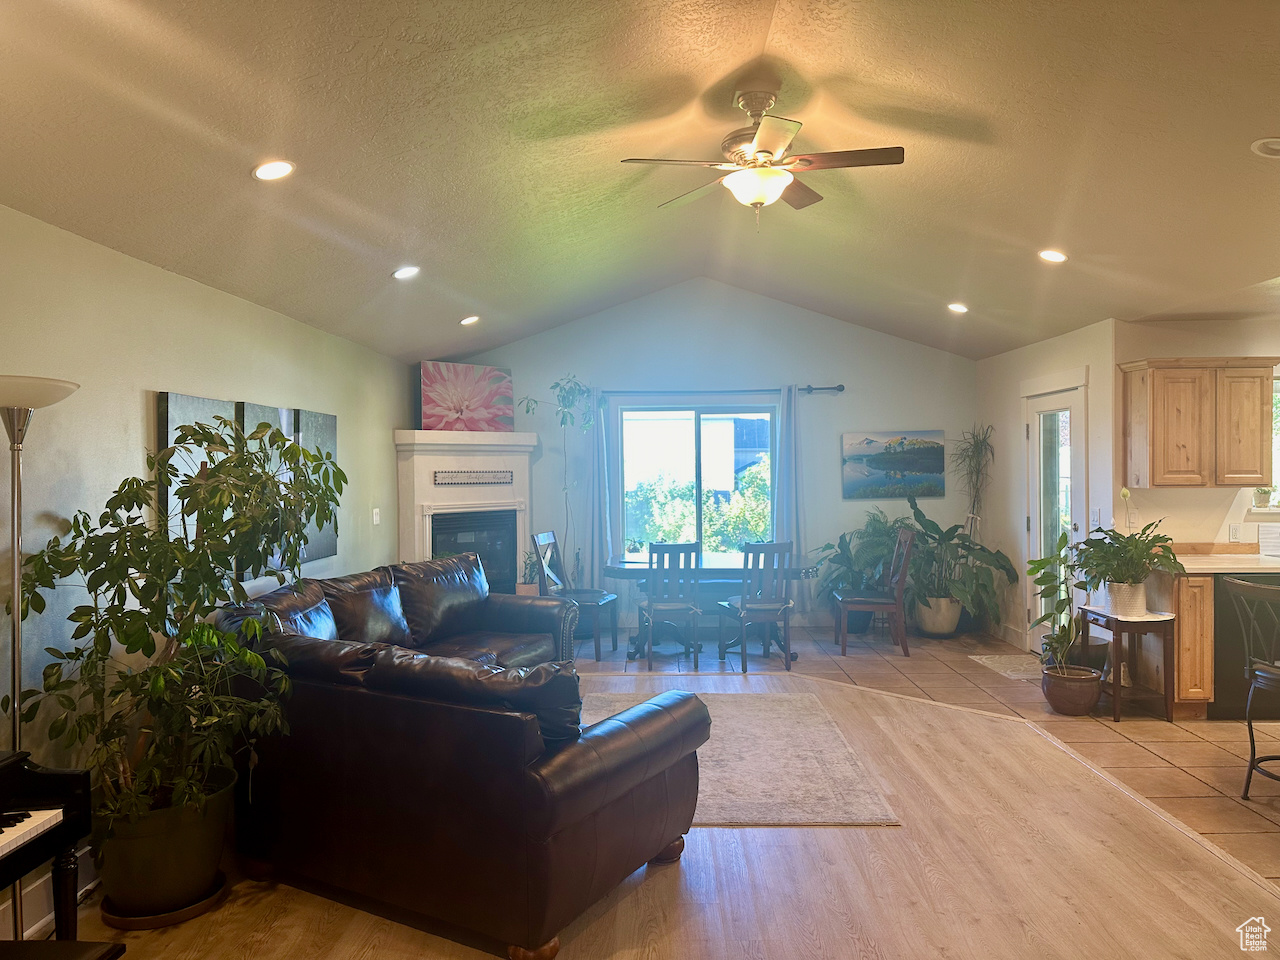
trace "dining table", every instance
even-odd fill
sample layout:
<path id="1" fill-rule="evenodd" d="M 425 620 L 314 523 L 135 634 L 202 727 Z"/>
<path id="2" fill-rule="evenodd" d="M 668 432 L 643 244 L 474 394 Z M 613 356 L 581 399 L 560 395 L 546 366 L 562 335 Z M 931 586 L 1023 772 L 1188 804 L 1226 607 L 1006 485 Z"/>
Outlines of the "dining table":
<path id="1" fill-rule="evenodd" d="M 701 585 L 741 586 L 744 578 L 742 554 L 722 554 L 704 553 L 698 566 L 684 572 Z M 604 568 L 604 578 L 639 582 L 641 590 L 650 573 L 648 557 L 642 553 L 622 556 L 616 555 L 610 557 Z M 654 641 L 655 647 L 664 640 L 671 639 L 684 646 L 686 652 L 692 654 L 692 641 L 685 641 L 675 623 L 667 621 L 655 626 Z M 784 573 L 786 579 L 795 581 L 812 580 L 818 577 L 819 566 L 789 566 Z M 628 660 L 633 660 L 643 653 L 639 631 L 630 637 L 627 655 Z M 777 625 L 770 625 L 770 640 L 777 640 Z M 742 642 L 741 637 L 728 644 L 726 649 L 732 649 Z M 799 659 L 794 650 L 790 655 L 793 662 Z"/>

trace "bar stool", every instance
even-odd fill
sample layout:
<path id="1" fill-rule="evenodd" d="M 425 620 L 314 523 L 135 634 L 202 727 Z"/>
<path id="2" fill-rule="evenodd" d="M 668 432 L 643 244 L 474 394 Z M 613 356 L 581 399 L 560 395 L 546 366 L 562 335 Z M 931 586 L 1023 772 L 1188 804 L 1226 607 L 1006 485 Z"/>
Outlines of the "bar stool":
<path id="1" fill-rule="evenodd" d="M 1252 722 L 1252 705 L 1256 690 L 1280 693 L 1280 665 L 1276 662 L 1280 642 L 1280 586 L 1251 583 L 1235 578 L 1225 577 L 1220 581 L 1226 588 L 1238 616 L 1245 641 L 1246 677 L 1250 683 L 1245 715 L 1250 745 L 1249 764 L 1241 797 L 1247 800 L 1254 772 L 1280 782 L 1280 773 L 1269 771 L 1261 764 L 1280 760 L 1280 755 L 1258 756 Z"/>

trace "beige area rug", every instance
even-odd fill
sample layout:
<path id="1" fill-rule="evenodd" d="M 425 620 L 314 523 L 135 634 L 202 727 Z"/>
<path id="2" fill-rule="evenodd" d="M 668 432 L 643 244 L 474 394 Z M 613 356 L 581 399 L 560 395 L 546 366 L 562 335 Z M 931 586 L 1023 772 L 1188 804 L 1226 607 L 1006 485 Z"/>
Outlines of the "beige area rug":
<path id="1" fill-rule="evenodd" d="M 698 750 L 700 786 L 694 825 L 893 825 L 899 823 L 876 784 L 858 758 L 817 696 L 810 694 L 699 694 L 712 718 L 711 739 Z M 638 694 L 588 694 L 583 698 L 583 726 L 605 719 L 648 698 Z"/>
<path id="2" fill-rule="evenodd" d="M 1036 656 L 1028 655 L 970 655 L 969 659 L 973 660 L 1010 679 L 1036 681 L 1042 680 L 1041 663 Z"/>

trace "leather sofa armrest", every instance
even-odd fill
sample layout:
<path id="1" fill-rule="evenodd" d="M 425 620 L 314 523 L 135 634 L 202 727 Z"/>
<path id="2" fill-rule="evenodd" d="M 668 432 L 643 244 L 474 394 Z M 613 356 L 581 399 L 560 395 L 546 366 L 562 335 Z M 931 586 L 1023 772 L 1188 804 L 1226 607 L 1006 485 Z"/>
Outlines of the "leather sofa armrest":
<path id="1" fill-rule="evenodd" d="M 526 802 L 532 839 L 545 840 L 616 799 L 693 752 L 710 737 L 710 716 L 704 704 L 694 694 L 671 690 L 583 730 L 580 738 L 544 755 L 528 767 L 526 778 Z"/>
<path id="2" fill-rule="evenodd" d="M 503 633 L 535 633 L 550 634 L 557 645 L 556 660 L 572 660 L 574 656 L 573 633 L 577 623 L 579 611 L 576 603 L 563 598 L 501 594 L 490 594 L 486 601 L 481 620 L 481 629 Z"/>

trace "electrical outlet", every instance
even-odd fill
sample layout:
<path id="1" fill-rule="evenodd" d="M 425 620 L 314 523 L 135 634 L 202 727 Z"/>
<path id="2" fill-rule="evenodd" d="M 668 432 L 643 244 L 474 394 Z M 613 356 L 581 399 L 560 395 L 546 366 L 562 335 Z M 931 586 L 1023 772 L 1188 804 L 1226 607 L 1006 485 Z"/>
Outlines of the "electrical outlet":
<path id="1" fill-rule="evenodd" d="M 373 508 L 372 513 L 372 522 L 374 526 L 380 525 L 381 520 L 379 508 Z"/>
<path id="2" fill-rule="evenodd" d="M 1229 541 L 1233 543 L 1237 543 L 1241 542 L 1241 523 L 1233 523 L 1229 525 Z"/>

